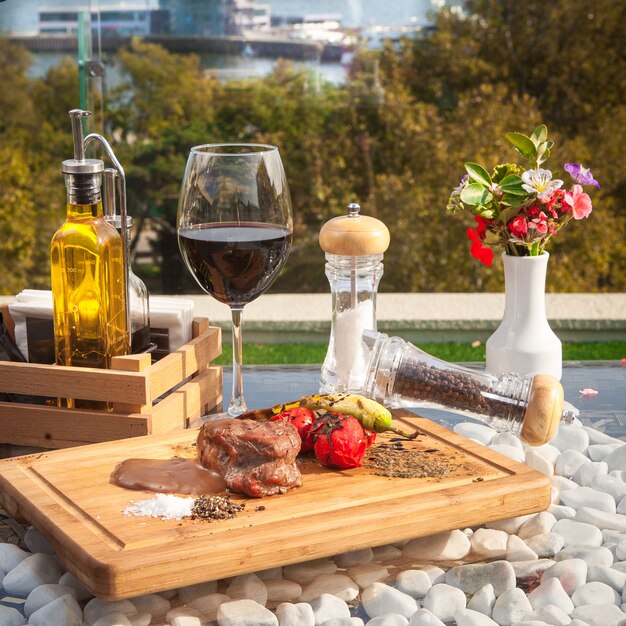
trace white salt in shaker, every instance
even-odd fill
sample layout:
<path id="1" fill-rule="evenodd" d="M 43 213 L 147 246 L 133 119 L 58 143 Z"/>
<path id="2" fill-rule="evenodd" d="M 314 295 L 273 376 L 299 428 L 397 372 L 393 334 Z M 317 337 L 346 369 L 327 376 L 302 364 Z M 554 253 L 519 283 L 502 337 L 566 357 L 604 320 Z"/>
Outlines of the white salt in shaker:
<path id="1" fill-rule="evenodd" d="M 362 337 L 363 330 L 376 330 L 376 297 L 378 285 L 383 273 L 383 254 L 389 245 L 390 235 L 384 223 L 374 217 L 359 215 L 360 205 L 353 203 L 348 206 L 348 215 L 332 218 L 322 227 L 319 237 L 320 246 L 324 250 L 326 260 L 325 273 L 330 283 L 332 298 L 332 322 L 328 350 L 322 367 L 320 379 L 320 391 L 324 393 L 335 392 L 359 392 L 364 385 L 367 363 Z"/>

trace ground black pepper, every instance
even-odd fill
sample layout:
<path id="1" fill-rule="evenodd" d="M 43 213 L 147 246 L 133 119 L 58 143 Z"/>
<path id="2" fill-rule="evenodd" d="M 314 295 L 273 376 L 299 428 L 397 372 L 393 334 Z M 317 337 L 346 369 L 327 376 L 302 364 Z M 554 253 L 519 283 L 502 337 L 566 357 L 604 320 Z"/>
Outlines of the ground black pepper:
<path id="1" fill-rule="evenodd" d="M 450 474 L 455 468 L 448 459 L 425 454 L 424 450 L 414 450 L 392 444 L 382 443 L 367 449 L 363 465 L 372 470 L 375 475 L 399 478 L 423 478 L 427 477 L 442 478 Z"/>
<path id="2" fill-rule="evenodd" d="M 210 521 L 224 519 L 232 519 L 245 508 L 245 503 L 239 504 L 232 502 L 228 496 L 204 495 L 196 499 L 193 506 L 191 515 L 192 519 L 202 519 Z"/>

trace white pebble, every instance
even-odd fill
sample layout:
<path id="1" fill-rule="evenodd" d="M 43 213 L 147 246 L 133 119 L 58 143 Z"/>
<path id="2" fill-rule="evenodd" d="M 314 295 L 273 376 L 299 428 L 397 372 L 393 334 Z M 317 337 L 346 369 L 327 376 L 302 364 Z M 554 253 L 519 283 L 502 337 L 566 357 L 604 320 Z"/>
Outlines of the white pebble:
<path id="1" fill-rule="evenodd" d="M 283 567 L 283 573 L 284 577 L 295 581 L 302 585 L 309 583 L 317 577 L 323 574 L 334 574 L 337 570 L 337 565 L 329 559 L 317 559 L 311 561 L 289 565 Z"/>
<path id="2" fill-rule="evenodd" d="M 556 434 L 549 443 L 563 452 L 571 450 L 582 452 L 586 451 L 589 445 L 589 434 L 582 428 L 572 424 L 567 424 L 561 423 Z"/>
<path id="3" fill-rule="evenodd" d="M 582 507 L 577 510 L 575 520 L 589 524 L 592 524 L 600 529 L 608 529 L 622 531 L 626 531 L 626 515 L 615 513 L 602 512 L 588 507 Z"/>
<path id="4" fill-rule="evenodd" d="M 90 626 L 103 616 L 109 613 L 122 613 L 128 616 L 137 612 L 135 605 L 129 600 L 108 601 L 97 598 L 92 598 L 87 604 L 84 609 L 84 619 L 86 626 Z"/>
<path id="5" fill-rule="evenodd" d="M 554 465 L 558 456 L 561 454 L 561 451 L 556 447 L 549 444 L 544 444 L 540 446 L 526 446 L 526 450 L 532 450 L 544 457 L 547 461 Z"/>
<path id="6" fill-rule="evenodd" d="M 478 528 L 470 538 L 471 550 L 474 554 L 484 558 L 501 558 L 506 555 L 508 538 L 509 536 L 506 532 L 498 530 L 485 528 Z"/>
<path id="7" fill-rule="evenodd" d="M 557 488 L 560 494 L 561 493 L 566 490 L 571 489 L 576 489 L 580 486 L 578 484 L 569 478 L 560 475 L 556 475 L 551 478 L 553 486 Z"/>
<path id="8" fill-rule="evenodd" d="M 593 488 L 608 494 L 611 495 L 617 504 L 626 496 L 626 483 L 620 478 L 615 478 L 615 476 L 596 476 L 591 484 Z M 617 513 L 624 513 L 624 511 L 620 511 L 618 507 Z"/>
<path id="9" fill-rule="evenodd" d="M 23 550 L 17 546 L 7 543 L 0 543 L 0 573 L 6 574 L 12 570 L 25 559 L 30 556 L 30 553 Z"/>
<path id="10" fill-rule="evenodd" d="M 465 557 L 470 552 L 470 541 L 464 533 L 460 530 L 453 531 L 411 540 L 403 547 L 403 557 L 410 559 L 414 559 L 440 561 L 459 560 Z"/>
<path id="11" fill-rule="evenodd" d="M 30 615 L 28 623 L 33 626 L 81 626 L 82 622 L 83 613 L 77 601 L 71 595 L 67 594 L 45 605 Z"/>
<path id="12" fill-rule="evenodd" d="M 622 515 L 626 514 L 626 495 L 619 500 L 619 501 L 617 505 L 616 512 Z"/>
<path id="13" fill-rule="evenodd" d="M 375 582 L 382 582 L 389 576 L 389 572 L 387 568 L 377 563 L 372 562 L 355 566 L 349 569 L 347 573 L 350 578 L 361 588 L 364 588 Z"/>
<path id="14" fill-rule="evenodd" d="M 576 607 L 572 613 L 572 618 L 579 619 L 586 623 L 589 626 L 619 626 L 626 618 L 626 614 L 620 610 L 617 606 L 613 605 L 602 606 L 596 605 L 587 605 L 585 606 Z"/>
<path id="15" fill-rule="evenodd" d="M 602 582 L 621 592 L 626 584 L 626 573 L 618 571 L 612 567 L 608 567 L 603 565 L 592 565 L 588 568 L 587 579 L 588 582 Z"/>
<path id="16" fill-rule="evenodd" d="M 131 599 L 131 600 L 138 612 L 149 613 L 155 617 L 159 617 L 164 615 L 171 609 L 171 604 L 169 601 L 158 594 L 147 594 L 145 595 L 136 597 Z"/>
<path id="17" fill-rule="evenodd" d="M 552 558 L 563 548 L 564 542 L 563 536 L 555 532 L 553 533 L 544 533 L 531 537 L 526 540 L 528 547 L 534 551 L 538 556 L 540 558 Z"/>
<path id="18" fill-rule="evenodd" d="M 604 544 L 613 543 L 617 544 L 618 543 L 626 538 L 626 532 L 622 531 L 618 531 L 609 529 L 602 529 L 603 540 Z"/>
<path id="19" fill-rule="evenodd" d="M 495 430 L 487 426 L 470 422 L 465 422 L 454 425 L 453 431 L 461 435 L 474 440 L 484 445 L 489 445 L 497 433 Z"/>
<path id="20" fill-rule="evenodd" d="M 419 599 L 423 598 L 432 586 L 431 580 L 427 573 L 422 570 L 409 569 L 401 572 L 396 577 L 395 585 L 398 589 L 414 598 Z"/>
<path id="21" fill-rule="evenodd" d="M 525 454 L 523 448 L 521 448 L 509 445 L 497 444 L 490 444 L 489 448 L 494 451 L 518 462 L 523 463 L 525 458 Z"/>
<path id="22" fill-rule="evenodd" d="M 358 617 L 349 617 L 345 618 L 332 618 L 321 623 L 320 626 L 364 626 L 364 623 L 362 619 Z"/>
<path id="23" fill-rule="evenodd" d="M 209 581 L 180 588 L 177 590 L 179 598 L 185 604 L 193 601 L 194 599 L 214 593 L 217 591 L 217 581 Z"/>
<path id="24" fill-rule="evenodd" d="M 394 561 L 402 556 L 402 551 L 397 547 L 388 543 L 387 545 L 379 546 L 373 548 L 373 561 L 380 563 L 385 563 Z"/>
<path id="25" fill-rule="evenodd" d="M 598 527 L 589 523 L 566 519 L 562 519 L 554 524 L 553 531 L 563 536 L 564 542 L 564 546 L 580 546 L 584 545 L 601 546 L 602 542 L 602 533 Z M 576 520 L 579 520 L 577 512 Z"/>
<path id="26" fill-rule="evenodd" d="M 495 601 L 492 611 L 492 618 L 501 626 L 509 626 L 515 622 L 522 620 L 525 614 L 532 612 L 532 607 L 526 595 L 520 588 L 516 587 L 501 594 Z"/>
<path id="27" fill-rule="evenodd" d="M 534 560 L 515 562 L 512 563 L 513 568 L 518 579 L 525 579 L 540 576 L 545 570 L 554 565 L 554 561 L 550 559 L 536 559 Z"/>
<path id="28" fill-rule="evenodd" d="M 623 444 L 624 442 L 619 439 L 613 437 L 597 429 L 592 427 L 584 426 L 584 430 L 588 433 L 590 445 L 601 444 L 617 444 L 615 443 Z"/>
<path id="29" fill-rule="evenodd" d="M 581 559 L 568 559 L 557 562 L 543 573 L 542 582 L 552 578 L 558 579 L 562 587 L 568 595 L 572 594 L 574 590 L 582 585 L 586 583 L 588 568 L 587 563 Z"/>
<path id="30" fill-rule="evenodd" d="M 132 623 L 129 618 L 125 614 L 121 613 L 110 613 L 100 617 L 97 621 L 93 623 L 93 626 L 132 626 Z"/>
<path id="31" fill-rule="evenodd" d="M 7 593 L 19 597 L 27 597 L 33 589 L 43 584 L 54 584 L 58 582 L 63 572 L 55 557 L 42 553 L 37 553 L 26 557 L 17 564 L 4 578 L 2 585 Z"/>
<path id="32" fill-rule="evenodd" d="M 24 612 L 27 617 L 40 608 L 56 599 L 68 594 L 78 600 L 78 594 L 76 590 L 68 586 L 57 584 L 45 584 L 37 587 L 29 594 L 24 605 Z"/>
<path id="33" fill-rule="evenodd" d="M 220 593 L 209 593 L 199 597 L 197 597 L 188 604 L 188 606 L 197 611 L 202 615 L 205 620 L 212 621 L 216 619 L 217 613 L 220 605 L 231 600 L 231 599 L 228 595 Z"/>
<path id="34" fill-rule="evenodd" d="M 76 592 L 76 597 L 79 602 L 85 601 L 89 599 L 94 596 L 86 588 L 81 581 L 77 579 L 74 575 L 69 572 L 65 572 L 59 580 L 59 584 L 69 587 L 73 588 Z"/>
<path id="35" fill-rule="evenodd" d="M 31 526 L 26 531 L 23 538 L 24 545 L 29 549 L 31 553 L 37 553 L 41 552 L 46 554 L 55 555 L 56 551 L 53 545 L 35 528 Z"/>
<path id="36" fill-rule="evenodd" d="M 582 464 L 591 463 L 591 460 L 580 452 L 576 450 L 566 450 L 560 454 L 555 463 L 555 472 L 560 476 L 570 478 L 575 474 Z"/>
<path id="37" fill-rule="evenodd" d="M 455 614 L 454 618 L 457 626 L 498 626 L 498 624 L 488 616 L 482 613 L 468 609 L 461 609 Z"/>
<path id="38" fill-rule="evenodd" d="M 492 529 L 501 530 L 510 534 L 517 533 L 520 527 L 527 521 L 533 518 L 537 514 L 534 513 L 491 522 L 488 522 L 485 526 Z"/>
<path id="39" fill-rule="evenodd" d="M 432 585 L 445 582 L 446 572 L 441 568 L 437 566 L 431 565 L 426 565 L 421 568 L 429 577 Z"/>
<path id="40" fill-rule="evenodd" d="M 574 508 L 563 505 L 553 504 L 549 507 L 548 512 L 554 515 L 554 516 L 557 521 L 560 519 L 572 519 L 575 517 L 576 511 Z"/>
<path id="41" fill-rule="evenodd" d="M 616 510 L 616 504 L 614 498 L 608 494 L 588 487 L 579 487 L 578 489 L 566 491 L 561 494 L 561 500 L 564 505 L 578 509 L 583 507 L 587 507 L 608 513 L 615 514 Z"/>
<path id="42" fill-rule="evenodd" d="M 401 615 L 397 614 L 388 614 L 376 617 L 372 619 L 367 622 L 367 626 L 406 626 L 410 623 L 407 618 Z"/>
<path id="43" fill-rule="evenodd" d="M 523 539 L 527 539 L 535 535 L 546 533 L 549 533 L 553 528 L 557 520 L 552 514 L 546 511 L 542 511 L 525 522 L 519 529 L 517 533 L 518 536 Z"/>
<path id="44" fill-rule="evenodd" d="M 515 587 L 516 583 L 515 573 L 512 565 L 507 561 L 501 560 L 488 563 L 477 563 L 458 566 L 452 568 L 447 572 L 446 579 L 446 583 L 459 589 L 466 593 L 473 594 L 486 584 L 490 584 L 496 597 L 505 591 Z"/>
<path id="45" fill-rule="evenodd" d="M 504 431 L 496 434 L 493 438 L 490 443 L 492 445 L 506 445 L 518 448 L 518 449 L 523 450 L 525 446 L 517 436 L 510 432 Z"/>
<path id="46" fill-rule="evenodd" d="M 525 541 L 516 535 L 510 535 L 507 542 L 506 559 L 509 561 L 524 561 L 538 558 L 538 554 L 528 546 Z"/>
<path id="47" fill-rule="evenodd" d="M 264 581 L 269 580 L 279 580 L 283 578 L 283 570 L 282 566 L 276 566 L 278 567 L 268 568 L 264 570 L 257 571 L 256 574 L 260 579 Z"/>
<path id="48" fill-rule="evenodd" d="M 566 547 L 556 555 L 555 560 L 560 561 L 575 558 L 584 559 L 589 566 L 593 564 L 599 564 L 609 566 L 613 564 L 614 558 L 610 550 L 603 546 L 574 545 Z"/>
<path id="49" fill-rule="evenodd" d="M 608 473 L 608 467 L 606 463 L 602 462 L 592 462 L 590 463 L 582 464 L 572 477 L 575 482 L 582 486 L 591 487 L 594 479 L 600 476 L 606 476 Z"/>
<path id="50" fill-rule="evenodd" d="M 626 560 L 626 540 L 621 540 L 615 547 L 615 556 L 619 562 L 620 561 Z"/>
<path id="51" fill-rule="evenodd" d="M 278 619 L 274 614 L 262 605 L 252 600 L 246 599 L 241 599 L 233 601 L 221 603 L 217 613 L 217 621 L 220 626 L 278 626 Z"/>
<path id="52" fill-rule="evenodd" d="M 346 602 L 335 596 L 330 594 L 324 594 L 310 602 L 315 618 L 315 624 L 321 624 L 328 619 L 350 617 L 350 611 Z"/>
<path id="53" fill-rule="evenodd" d="M 485 584 L 474 594 L 467 604 L 467 608 L 484 614 L 488 616 L 491 616 L 493 605 L 495 602 L 495 595 L 493 585 L 489 584 Z"/>
<path id="54" fill-rule="evenodd" d="M 286 579 L 275 580 L 273 579 L 264 580 L 266 586 L 267 594 L 267 601 L 270 603 L 281 603 L 292 602 L 298 599 L 302 593 L 302 587 L 294 581 Z"/>
<path id="55" fill-rule="evenodd" d="M 557 577 L 552 577 L 542 580 L 541 584 L 528 594 L 528 598 L 534 611 L 548 605 L 553 605 L 558 607 L 569 615 L 574 610 L 574 605 L 568 594 Z"/>
<path id="56" fill-rule="evenodd" d="M 524 622 L 520 622 L 520 624 L 527 623 L 532 624 L 533 620 L 537 620 L 534 624 L 545 624 L 549 626 L 568 626 L 571 621 L 570 615 L 555 605 L 546 605 L 536 610 L 531 614 L 527 614 Z"/>
<path id="57" fill-rule="evenodd" d="M 255 573 L 241 575 L 233 578 L 225 592 L 232 600 L 249 599 L 263 606 L 267 604 L 268 592 L 265 584 Z"/>
<path id="58" fill-rule="evenodd" d="M 340 554 L 334 557 L 334 560 L 338 567 L 343 568 L 348 568 L 356 565 L 368 563 L 373 560 L 373 552 L 371 548 L 365 548 L 363 549 L 357 550 Z"/>
<path id="59" fill-rule="evenodd" d="M 426 595 L 423 601 L 422 606 L 430 611 L 440 619 L 445 622 L 452 621 L 457 611 L 466 608 L 466 596 L 460 589 L 444 583 L 440 583 L 432 587 Z"/>
<path id="60" fill-rule="evenodd" d="M 409 595 L 401 591 L 383 583 L 374 583 L 362 591 L 361 598 L 363 607 L 369 617 L 375 617 L 389 613 L 398 613 L 408 618 L 417 610 L 418 606 L 416 600 Z"/>
<path id="61" fill-rule="evenodd" d="M 593 461 L 601 461 L 618 448 L 624 443 L 610 443 L 608 444 L 598 444 L 590 445 L 587 451 L 587 453 L 592 460 Z M 608 471 L 608 465 L 607 468 Z"/>
<path id="62" fill-rule="evenodd" d="M 525 463 L 530 467 L 540 472 L 549 477 L 554 476 L 554 464 L 547 459 L 543 455 L 530 448 L 525 451 Z"/>
<path id="63" fill-rule="evenodd" d="M 300 600 L 304 602 L 309 601 L 323 594 L 332 594 L 344 601 L 350 601 L 356 598 L 359 592 L 359 587 L 345 574 L 336 573 L 334 574 L 324 574 L 319 576 L 303 588 Z"/>
<path id="64" fill-rule="evenodd" d="M 571 599 L 575 606 L 594 605 L 619 604 L 621 599 L 619 594 L 613 588 L 606 584 L 601 582 L 590 582 L 583 585 L 574 591 Z"/>
<path id="65" fill-rule="evenodd" d="M 16 608 L 0 605 L 0 626 L 22 626 L 26 624 L 26 619 Z"/>
<path id="66" fill-rule="evenodd" d="M 141 613 L 136 613 L 126 619 L 130 620 L 131 626 L 149 626 L 152 622 L 152 615 L 147 612 L 139 612 Z"/>
<path id="67" fill-rule="evenodd" d="M 201 612 L 188 606 L 182 606 L 170 610 L 165 617 L 166 622 L 171 624 L 171 626 L 202 626 L 203 617 Z"/>
<path id="68" fill-rule="evenodd" d="M 626 471 L 626 445 L 621 445 L 604 458 L 604 461 L 607 463 L 609 471 Z"/>
<path id="69" fill-rule="evenodd" d="M 446 626 L 441 620 L 432 613 L 426 609 L 421 608 L 412 615 L 409 621 L 409 626 Z"/>
<path id="70" fill-rule="evenodd" d="M 276 608 L 276 615 L 280 626 L 315 626 L 315 617 L 312 606 L 307 603 L 299 603 L 295 604 L 283 603 Z"/>

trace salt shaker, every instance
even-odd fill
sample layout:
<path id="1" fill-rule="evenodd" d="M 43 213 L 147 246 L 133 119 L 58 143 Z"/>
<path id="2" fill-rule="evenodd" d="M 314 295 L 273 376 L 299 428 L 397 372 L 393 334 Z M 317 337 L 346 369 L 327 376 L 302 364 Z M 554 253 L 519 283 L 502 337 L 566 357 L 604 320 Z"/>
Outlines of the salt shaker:
<path id="1" fill-rule="evenodd" d="M 348 206 L 348 215 L 335 217 L 322 226 L 319 237 L 320 246 L 324 250 L 326 259 L 325 272 L 330 284 L 332 299 L 332 320 L 328 350 L 321 370 L 320 391 L 324 393 L 356 391 L 362 387 L 365 377 L 366 355 L 360 338 L 365 330 L 376 331 L 376 298 L 378 285 L 383 273 L 383 255 L 389 245 L 390 235 L 384 223 L 374 217 L 360 215 L 360 205 L 353 203 Z"/>
<path id="2" fill-rule="evenodd" d="M 366 331 L 363 336 L 363 346 L 368 355 L 367 371 L 362 391 L 363 394 L 389 407 L 416 406 L 448 409 L 478 419 L 498 431 L 508 431 L 519 435 L 524 442 L 533 445 L 543 445 L 553 437 L 560 422 L 572 422 L 574 412 L 563 410 L 564 390 L 557 379 L 549 375 L 522 376 L 515 374 L 494 374 L 457 365 L 436 358 L 398 337 L 390 337 L 382 333 Z"/>

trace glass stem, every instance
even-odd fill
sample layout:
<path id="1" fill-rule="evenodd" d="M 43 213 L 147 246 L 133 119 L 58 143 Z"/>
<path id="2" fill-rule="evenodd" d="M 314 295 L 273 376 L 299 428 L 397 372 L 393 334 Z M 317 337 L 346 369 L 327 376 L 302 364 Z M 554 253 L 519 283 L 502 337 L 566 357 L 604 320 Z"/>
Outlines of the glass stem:
<path id="1" fill-rule="evenodd" d="M 232 416 L 237 416 L 247 411 L 247 406 L 243 394 L 242 357 L 242 335 L 241 328 L 243 307 L 231 307 L 232 325 L 232 336 L 233 358 L 232 365 L 233 369 L 232 376 L 232 395 L 228 410 L 228 413 Z"/>

